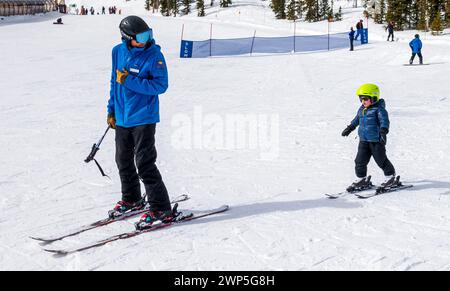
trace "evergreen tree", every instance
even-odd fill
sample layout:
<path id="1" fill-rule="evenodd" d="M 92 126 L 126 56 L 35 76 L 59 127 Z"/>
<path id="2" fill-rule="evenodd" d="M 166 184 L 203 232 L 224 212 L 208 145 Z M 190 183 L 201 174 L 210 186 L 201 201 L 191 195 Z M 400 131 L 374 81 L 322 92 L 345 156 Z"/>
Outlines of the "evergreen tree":
<path id="1" fill-rule="evenodd" d="M 174 17 L 175 17 L 180 14 L 180 5 L 179 1 L 181 0 L 169 0 L 170 5 L 169 8 L 170 11 Z"/>
<path id="2" fill-rule="evenodd" d="M 289 0 L 289 2 L 286 8 L 286 16 L 288 20 L 290 20 L 294 21 L 297 19 L 297 15 L 296 11 L 297 1 L 295 0 Z"/>
<path id="3" fill-rule="evenodd" d="M 286 1 L 284 0 L 272 0 L 271 7 L 274 12 L 277 19 L 286 19 L 286 13 L 285 9 Z"/>
<path id="4" fill-rule="evenodd" d="M 145 0 L 145 8 L 148 12 L 149 11 L 151 7 L 151 2 L 150 4 L 151 0 Z"/>
<path id="5" fill-rule="evenodd" d="M 316 19 L 316 21 L 320 20 L 329 19 L 329 17 L 333 15 L 332 10 L 330 7 L 328 0 L 322 0 L 320 4 L 318 19 Z"/>
<path id="6" fill-rule="evenodd" d="M 232 0 L 221 0 L 220 3 L 220 7 L 228 7 L 232 4 Z"/>
<path id="7" fill-rule="evenodd" d="M 427 14 L 428 10 L 427 5 L 427 0 L 417 0 L 416 21 L 416 29 L 421 30 L 426 30 L 428 29 L 427 24 Z"/>
<path id="8" fill-rule="evenodd" d="M 198 16 L 201 17 L 205 16 L 205 9 L 204 0 L 197 0 L 196 5 L 196 7 L 198 11 Z"/>
<path id="9" fill-rule="evenodd" d="M 170 16 L 171 12 L 170 9 L 170 5 L 169 0 L 161 0 L 160 3 L 160 11 L 163 16 Z"/>
<path id="10" fill-rule="evenodd" d="M 191 11 L 190 7 L 191 1 L 192 0 L 182 0 L 183 6 L 184 6 L 182 10 L 182 14 L 184 15 L 188 15 Z"/>
<path id="11" fill-rule="evenodd" d="M 442 25 L 441 13 L 439 10 L 435 15 L 435 16 L 431 24 L 431 29 L 433 34 L 436 35 L 441 34 L 443 30 Z"/>
<path id="12" fill-rule="evenodd" d="M 380 0 L 378 3 L 378 5 L 375 4 L 375 12 L 374 21 L 379 24 L 380 24 L 384 23 L 386 16 L 386 1 L 384 0 Z"/>
<path id="13" fill-rule="evenodd" d="M 296 2 L 296 6 L 295 8 L 298 20 L 299 18 L 300 20 L 303 16 L 304 9 L 305 3 L 305 1 L 303 0 L 297 0 Z"/>
<path id="14" fill-rule="evenodd" d="M 342 21 L 342 7 L 340 6 L 338 11 L 334 16 L 334 20 L 337 21 Z"/>
<path id="15" fill-rule="evenodd" d="M 305 21 L 312 22 L 317 21 L 318 19 L 318 6 L 317 8 L 318 1 L 314 0 L 304 0 L 304 7 L 305 17 Z"/>
<path id="16" fill-rule="evenodd" d="M 446 27 L 450 27 L 450 0 L 447 0 L 445 6 L 445 17 Z"/>

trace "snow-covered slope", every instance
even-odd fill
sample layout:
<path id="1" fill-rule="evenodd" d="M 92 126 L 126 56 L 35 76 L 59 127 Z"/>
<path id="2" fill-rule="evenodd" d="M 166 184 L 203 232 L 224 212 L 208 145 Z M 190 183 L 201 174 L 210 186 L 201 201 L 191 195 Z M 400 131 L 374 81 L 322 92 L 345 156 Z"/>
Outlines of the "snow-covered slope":
<path id="1" fill-rule="evenodd" d="M 102 178 L 94 164 L 85 164 L 83 160 L 106 127 L 106 104 L 109 94 L 111 47 L 119 41 L 118 24 L 125 15 L 63 16 L 64 26 L 52 25 L 47 16 L 33 16 L 23 24 L 11 18 L 0 21 L 1 70 L 0 75 L 0 113 L 2 117 L 0 136 L 0 269 L 67 270 L 141 269 L 158 270 L 450 270 L 450 181 L 448 148 L 450 135 L 450 98 L 446 84 L 450 71 L 450 36 L 432 37 L 423 35 L 425 66 L 404 67 L 410 53 L 407 43 L 415 31 L 398 32 L 399 42 L 386 42 L 384 29 L 369 21 L 370 44 L 351 52 L 344 50 L 306 54 L 200 59 L 178 59 L 182 23 L 187 38 L 208 39 L 210 23 L 214 23 L 214 37 L 249 36 L 257 29 L 259 35 L 290 35 L 294 26 L 287 21 L 276 21 L 265 3 L 247 0 L 227 9 L 210 8 L 202 19 L 192 16 L 165 18 L 144 11 L 137 0 L 126 3 L 131 10 L 123 9 L 123 14 L 138 13 L 150 23 L 167 59 L 171 88 L 160 98 L 162 120 L 157 129 L 158 164 L 171 195 L 189 193 L 193 198 L 180 206 L 186 209 L 207 209 L 223 204 L 232 206 L 227 213 L 115 243 L 99 248 L 61 258 L 44 253 L 38 243 L 29 239 L 30 235 L 55 233 L 102 218 L 120 197 L 120 183 L 114 160 L 114 135 L 109 133 L 96 157 L 112 180 Z M 341 138 L 340 133 L 353 117 L 359 105 L 355 93 L 358 86 L 367 82 L 379 84 L 391 118 L 391 130 L 388 136 L 388 154 L 404 181 L 415 185 L 414 189 L 364 200 L 349 197 L 337 200 L 327 200 L 323 193 L 340 191 L 354 179 L 353 169 L 358 141 L 353 133 L 349 138 Z M 239 114 L 268 120 L 273 129 L 267 137 L 260 130 L 258 138 L 268 137 L 268 142 L 240 148 L 224 134 L 235 129 L 225 122 Z M 54 243 L 54 247 L 72 246 L 132 229 L 132 219 Z M 345 31 L 362 16 L 362 9 L 345 8 L 344 21 L 332 25 L 333 31 Z M 297 23 L 298 33 L 324 33 L 328 27 L 326 23 Z M 192 121 L 190 141 L 180 150 L 178 139 L 182 121 Z M 381 182 L 383 176 L 372 160 L 369 169 L 376 182 Z M 245 137 L 252 136 L 245 128 L 240 131 Z M 224 141 L 216 139 L 222 129 Z"/>

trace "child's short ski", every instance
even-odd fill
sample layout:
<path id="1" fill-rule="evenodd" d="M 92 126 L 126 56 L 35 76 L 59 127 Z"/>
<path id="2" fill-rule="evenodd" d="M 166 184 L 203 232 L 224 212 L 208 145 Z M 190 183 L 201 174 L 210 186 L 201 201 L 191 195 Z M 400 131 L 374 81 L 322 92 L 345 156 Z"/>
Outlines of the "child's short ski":
<path id="1" fill-rule="evenodd" d="M 82 233 L 89 230 L 107 225 L 115 222 L 124 220 L 133 217 L 140 215 L 149 210 L 146 206 L 145 208 L 138 210 L 128 212 L 118 217 L 113 218 L 109 218 L 103 219 L 87 225 L 82 226 L 78 228 L 68 231 L 65 233 L 53 236 L 43 237 L 29 237 L 32 239 L 40 241 L 44 243 L 51 243 L 69 237 Z M 185 201 L 189 199 L 189 195 L 184 194 L 175 198 L 171 201 L 172 205 L 174 203 Z"/>
<path id="2" fill-rule="evenodd" d="M 399 191 L 405 189 L 407 189 L 413 187 L 413 185 L 405 185 L 400 182 L 400 176 L 397 176 L 393 185 L 387 187 L 379 186 L 376 190 L 369 193 L 363 194 L 365 193 L 357 193 L 356 196 L 361 199 L 365 199 L 373 197 L 382 194 Z"/>
<path id="3" fill-rule="evenodd" d="M 116 235 L 110 237 L 93 243 L 87 244 L 85 246 L 72 248 L 62 249 L 44 249 L 45 251 L 53 253 L 57 255 L 65 255 L 86 250 L 92 248 L 101 246 L 114 241 L 119 240 L 130 238 L 149 232 L 172 226 L 181 223 L 208 216 L 224 212 L 229 209 L 229 205 L 224 205 L 216 209 L 201 212 L 197 213 L 182 213 L 178 216 L 176 220 L 167 223 L 163 223 L 157 224 L 149 228 L 142 230 L 136 230 L 129 232 Z"/>
<path id="4" fill-rule="evenodd" d="M 333 194 L 325 194 L 326 197 L 330 199 L 336 199 L 344 196 L 350 194 L 355 194 L 364 192 L 370 190 L 374 189 L 375 186 L 371 183 L 371 176 L 368 176 L 366 180 L 366 185 L 363 187 L 355 188 L 349 191 L 350 190 L 348 190 Z"/>

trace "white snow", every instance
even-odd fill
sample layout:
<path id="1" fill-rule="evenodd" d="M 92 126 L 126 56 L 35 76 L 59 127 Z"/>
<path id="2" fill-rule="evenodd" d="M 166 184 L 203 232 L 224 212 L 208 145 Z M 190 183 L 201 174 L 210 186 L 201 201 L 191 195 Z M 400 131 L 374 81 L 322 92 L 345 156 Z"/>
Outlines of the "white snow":
<path id="1" fill-rule="evenodd" d="M 292 35 L 293 23 L 275 20 L 267 1 L 238 1 L 229 9 L 209 8 L 204 19 L 191 16 L 165 18 L 142 10 L 143 1 L 106 1 L 123 8 L 122 15 L 62 16 L 65 25 L 52 25 L 58 14 L 0 19 L 0 89 L 2 127 L 0 133 L 0 270 L 368 270 L 450 270 L 450 175 L 449 171 L 450 99 L 447 81 L 450 71 L 450 39 L 448 30 L 440 37 L 423 34 L 425 66 L 403 66 L 410 56 L 408 43 L 416 31 L 397 32 L 398 42 L 385 42 L 387 35 L 382 26 L 369 21 L 369 44 L 350 52 L 346 49 L 329 52 L 201 59 L 179 59 L 181 27 L 185 23 L 185 39 L 208 40 L 210 23 L 214 24 L 214 38 L 252 36 L 255 28 L 259 36 Z M 193 198 L 179 206 L 185 209 L 206 209 L 229 203 L 231 209 L 226 213 L 63 257 L 55 257 L 42 251 L 41 246 L 28 236 L 54 234 L 102 218 L 120 197 L 120 183 L 114 159 L 114 134 L 107 135 L 96 157 L 112 180 L 102 178 L 95 165 L 82 162 L 106 127 L 106 105 L 108 98 L 112 47 L 120 41 L 118 23 L 128 12 L 144 16 L 153 28 L 155 38 L 162 48 L 168 63 L 170 87 L 166 94 L 160 96 L 162 121 L 157 128 L 158 167 L 172 196 L 188 192 Z M 388 155 L 405 183 L 412 183 L 415 188 L 366 200 L 350 197 L 328 201 L 323 193 L 340 191 L 354 179 L 354 161 L 358 141 L 354 132 L 348 139 L 339 135 L 354 116 L 359 105 L 355 92 L 358 86 L 368 82 L 378 83 L 390 114 L 391 128 L 388 138 Z M 256 138 L 267 137 L 266 142 L 241 147 L 224 134 L 236 130 L 225 121 L 239 114 L 267 121 L 273 128 L 258 132 Z M 52 247 L 74 246 L 133 229 L 133 219 L 94 230 L 54 243 Z M 343 1 L 344 21 L 331 24 L 331 31 L 346 32 L 362 15 L 362 8 L 352 9 Z M 327 22 L 310 23 L 297 23 L 297 34 L 321 34 L 327 31 Z M 183 121 L 192 121 L 191 142 L 185 142 L 182 150 L 176 141 Z M 368 170 L 378 184 L 385 177 L 372 160 Z M 255 138 L 244 127 L 239 133 Z M 225 139 L 217 139 L 221 131 Z M 263 157 L 268 151 L 275 155 Z"/>

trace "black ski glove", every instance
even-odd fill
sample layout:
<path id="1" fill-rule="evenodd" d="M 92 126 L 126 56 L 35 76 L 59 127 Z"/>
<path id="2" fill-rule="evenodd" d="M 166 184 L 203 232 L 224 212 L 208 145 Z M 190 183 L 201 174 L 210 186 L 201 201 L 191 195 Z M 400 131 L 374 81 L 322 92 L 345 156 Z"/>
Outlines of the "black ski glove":
<path id="1" fill-rule="evenodd" d="M 389 131 L 387 128 L 381 128 L 380 131 L 380 142 L 381 144 L 386 145 L 387 143 L 387 135 Z"/>
<path id="2" fill-rule="evenodd" d="M 353 125 L 351 124 L 347 126 L 342 133 L 342 136 L 346 137 L 347 136 L 354 130 L 357 128 Z"/>

